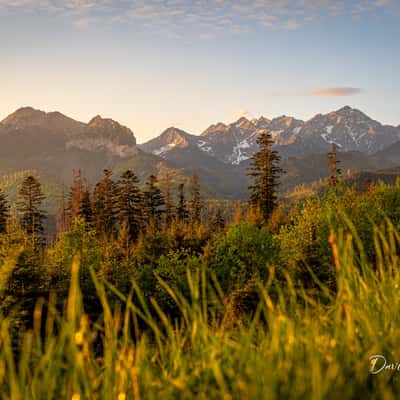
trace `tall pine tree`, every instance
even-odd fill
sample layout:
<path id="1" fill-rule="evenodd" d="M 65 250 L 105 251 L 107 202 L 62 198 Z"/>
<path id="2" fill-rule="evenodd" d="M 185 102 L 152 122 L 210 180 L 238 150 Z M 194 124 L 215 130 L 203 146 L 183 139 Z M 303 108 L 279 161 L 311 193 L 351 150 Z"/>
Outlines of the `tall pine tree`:
<path id="1" fill-rule="evenodd" d="M 161 218 L 164 211 L 164 206 L 165 202 L 161 191 L 158 186 L 158 180 L 154 175 L 150 175 L 146 183 L 144 194 L 144 201 L 145 213 L 147 221 L 147 224 L 151 225 L 154 224 L 158 227 L 161 221 Z"/>
<path id="2" fill-rule="evenodd" d="M 0 234 L 2 233 L 6 233 L 7 229 L 7 223 L 8 221 L 10 208 L 6 197 L 2 190 L 0 188 Z"/>
<path id="3" fill-rule="evenodd" d="M 93 212 L 90 189 L 87 186 L 84 190 L 82 197 L 80 210 L 79 211 L 78 216 L 82 219 L 88 224 L 92 224 L 93 222 Z"/>
<path id="4" fill-rule="evenodd" d="M 93 194 L 93 200 L 94 222 L 98 233 L 103 236 L 111 237 L 115 234 L 117 218 L 116 197 L 116 185 L 112 178 L 112 173 L 109 169 L 104 169 L 103 176 L 96 185 Z"/>
<path id="5" fill-rule="evenodd" d="M 143 209 L 142 194 L 138 186 L 139 180 L 133 171 L 128 170 L 122 174 L 122 175 L 118 182 L 118 196 L 117 200 L 118 218 L 121 229 L 125 229 L 129 240 L 136 241 L 140 233 L 143 222 Z"/>
<path id="6" fill-rule="evenodd" d="M 29 174 L 23 181 L 20 188 L 17 204 L 17 209 L 20 215 L 20 224 L 22 229 L 29 235 L 39 237 L 43 234 L 44 230 L 43 224 L 47 214 L 41 208 L 45 197 L 42 191 L 40 182 L 33 176 Z"/>
<path id="7" fill-rule="evenodd" d="M 327 154 L 328 162 L 328 169 L 330 174 L 329 181 L 330 186 L 336 186 L 338 182 L 339 178 L 341 174 L 341 171 L 338 165 L 339 165 L 340 162 L 337 157 L 337 145 L 333 143 L 332 146 L 331 151 Z"/>
<path id="8" fill-rule="evenodd" d="M 70 226 L 70 215 L 69 208 L 67 204 L 66 198 L 64 190 L 63 190 L 61 195 L 59 207 L 56 216 L 56 220 L 57 234 L 61 234 L 69 230 Z"/>
<path id="9" fill-rule="evenodd" d="M 202 201 L 200 191 L 200 186 L 199 181 L 197 175 L 191 176 L 190 185 L 190 194 L 191 196 L 189 204 L 189 210 L 190 222 L 193 224 L 201 222 L 202 205 Z"/>
<path id="10" fill-rule="evenodd" d="M 72 224 L 76 219 L 80 217 L 80 213 L 82 205 L 82 201 L 84 189 L 84 184 L 80 169 L 77 171 L 73 170 L 73 181 L 70 192 L 69 197 L 69 211 Z"/>
<path id="11" fill-rule="evenodd" d="M 178 203 L 176 209 L 176 216 L 178 220 L 183 222 L 187 222 L 188 217 L 188 213 L 187 204 L 185 196 L 184 183 L 181 183 L 178 187 Z"/>
<path id="12" fill-rule="evenodd" d="M 172 177 L 169 171 L 167 171 L 162 181 L 163 193 L 165 205 L 164 208 L 164 220 L 166 227 L 168 227 L 172 221 L 173 217 L 174 208 L 172 196 Z"/>
<path id="13" fill-rule="evenodd" d="M 279 184 L 279 178 L 283 171 L 279 166 L 280 157 L 276 151 L 272 150 L 273 140 L 269 131 L 264 130 L 257 139 L 257 143 L 260 149 L 252 156 L 252 164 L 248 174 L 252 179 L 252 184 L 249 188 L 250 194 L 250 205 L 253 209 L 257 209 L 261 212 L 264 222 L 268 220 L 277 204 L 277 188 Z"/>

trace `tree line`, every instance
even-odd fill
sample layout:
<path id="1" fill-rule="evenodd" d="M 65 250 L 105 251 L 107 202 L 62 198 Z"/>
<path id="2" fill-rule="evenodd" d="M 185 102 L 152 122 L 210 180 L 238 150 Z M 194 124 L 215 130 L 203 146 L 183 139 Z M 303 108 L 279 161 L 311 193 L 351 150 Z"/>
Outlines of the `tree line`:
<path id="1" fill-rule="evenodd" d="M 57 215 L 57 231 L 61 233 L 70 230 L 78 219 L 83 220 L 105 238 L 111 238 L 122 232 L 130 242 L 135 242 L 141 233 L 150 228 L 157 229 L 168 226 L 175 221 L 194 225 L 201 222 L 204 209 L 197 175 L 191 177 L 189 185 L 189 197 L 186 196 L 185 183 L 181 183 L 174 189 L 171 175 L 167 173 L 163 182 L 163 191 L 160 187 L 160 183 L 155 175 L 150 175 L 142 188 L 135 172 L 130 170 L 125 171 L 117 180 L 113 179 L 113 173 L 108 169 L 103 169 L 103 175 L 92 190 L 80 171 L 74 171 L 72 186 L 67 194 L 63 193 Z M 271 134 L 265 130 L 257 139 L 259 149 L 253 156 L 251 166 L 248 172 L 251 182 L 249 189 L 249 209 L 258 214 L 262 222 L 267 222 L 278 205 L 277 189 L 280 177 L 284 172 L 279 165 L 281 156 L 272 148 L 274 143 Z M 19 217 L 19 225 L 24 232 L 38 240 L 43 236 L 46 213 L 42 208 L 44 197 L 39 180 L 30 174 L 23 181 L 19 190 L 16 206 Z M 336 147 L 333 143 L 332 149 L 328 154 L 329 183 L 333 186 L 337 184 L 340 174 L 337 157 Z M 7 232 L 7 224 L 10 214 L 10 207 L 4 194 L 0 189 L 0 233 Z M 220 227 L 224 225 L 224 218 L 219 208 L 210 224 Z"/>

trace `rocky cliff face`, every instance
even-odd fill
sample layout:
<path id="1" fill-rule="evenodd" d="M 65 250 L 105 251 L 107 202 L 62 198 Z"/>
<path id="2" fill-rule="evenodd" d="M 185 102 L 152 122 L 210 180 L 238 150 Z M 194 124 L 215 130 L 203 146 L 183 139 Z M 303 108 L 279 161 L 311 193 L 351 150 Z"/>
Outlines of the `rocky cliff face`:
<path id="1" fill-rule="evenodd" d="M 99 116 L 95 116 L 84 128 L 82 132 L 69 138 L 66 143 L 66 149 L 74 148 L 96 153 L 102 152 L 110 156 L 120 157 L 123 158 L 132 156 L 137 152 L 136 141 L 132 131 L 116 122 L 110 119 L 104 119 Z"/>

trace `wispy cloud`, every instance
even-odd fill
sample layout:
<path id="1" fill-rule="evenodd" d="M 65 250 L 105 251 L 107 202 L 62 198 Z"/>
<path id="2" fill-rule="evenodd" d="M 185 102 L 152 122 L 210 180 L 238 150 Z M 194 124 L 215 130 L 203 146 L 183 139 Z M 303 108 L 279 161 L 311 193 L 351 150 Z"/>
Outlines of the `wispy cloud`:
<path id="1" fill-rule="evenodd" d="M 359 94 L 363 92 L 363 88 L 349 87 L 322 87 L 318 88 L 313 88 L 302 90 L 294 90 L 268 91 L 264 93 L 265 96 L 272 97 L 299 96 L 322 97 L 338 97 L 351 96 Z"/>
<path id="2" fill-rule="evenodd" d="M 228 112 L 227 115 L 230 119 L 238 119 L 244 117 L 248 118 L 251 117 L 252 113 L 248 110 L 246 109 L 238 109 L 240 110 L 236 110 Z"/>
<path id="3" fill-rule="evenodd" d="M 358 94 L 362 92 L 362 88 L 346 87 L 334 87 L 332 88 L 317 88 L 309 90 L 307 93 L 310 96 L 315 96 L 319 97 L 320 96 L 327 97 L 346 96 L 350 96 Z"/>
<path id="4" fill-rule="evenodd" d="M 28 9 L 57 14 L 71 18 L 73 25 L 79 28 L 87 27 L 95 21 L 115 23 L 127 23 L 131 21 L 138 25 L 146 26 L 146 24 L 157 25 L 170 29 L 175 28 L 191 27 L 201 32 L 226 32 L 241 33 L 256 28 L 283 29 L 292 30 L 325 18 L 333 18 L 340 15 L 360 15 L 373 12 L 380 9 L 390 9 L 395 6 L 398 0 L 195 0 L 44 0 L 0 0 L 0 16 L 3 9 L 9 12 L 22 12 Z"/>

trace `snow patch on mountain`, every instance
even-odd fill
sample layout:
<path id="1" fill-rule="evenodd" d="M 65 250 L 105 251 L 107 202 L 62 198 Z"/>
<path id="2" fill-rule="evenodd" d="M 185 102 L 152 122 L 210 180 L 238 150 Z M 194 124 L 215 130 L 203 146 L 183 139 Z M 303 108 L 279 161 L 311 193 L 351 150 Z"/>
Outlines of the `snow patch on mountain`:
<path id="1" fill-rule="evenodd" d="M 246 139 L 240 142 L 235 146 L 234 146 L 232 154 L 229 158 L 230 163 L 234 165 L 237 165 L 246 160 L 252 157 L 242 150 L 248 149 L 251 147 Z"/>
<path id="2" fill-rule="evenodd" d="M 214 152 L 212 147 L 209 142 L 207 142 L 203 140 L 198 140 L 197 142 L 197 146 L 201 151 L 211 154 L 209 155 L 214 155 Z"/>
<path id="3" fill-rule="evenodd" d="M 154 150 L 153 153 L 154 155 L 161 156 L 172 149 L 176 147 L 178 145 L 175 143 L 170 143 L 166 145 L 161 147 L 161 148 Z"/>

